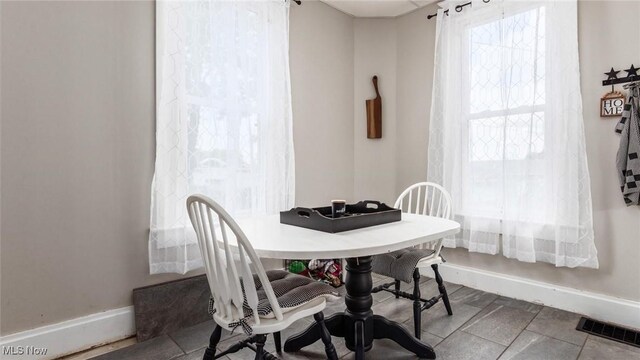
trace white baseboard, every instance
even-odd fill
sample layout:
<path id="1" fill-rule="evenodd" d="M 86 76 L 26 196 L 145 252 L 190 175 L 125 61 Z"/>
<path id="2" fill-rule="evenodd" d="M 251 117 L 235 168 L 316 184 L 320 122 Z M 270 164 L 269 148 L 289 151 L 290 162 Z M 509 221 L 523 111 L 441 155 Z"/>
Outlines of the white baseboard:
<path id="1" fill-rule="evenodd" d="M 601 321 L 613 323 L 633 328 L 640 329 L 640 302 L 603 295 L 513 276 L 453 264 L 449 262 L 440 266 L 442 276 L 446 281 L 492 293 L 548 306 L 581 314 Z"/>
<path id="2" fill-rule="evenodd" d="M 51 359 L 84 350 L 99 345 L 110 343 L 130 336 L 135 334 L 134 308 L 130 306 L 98 313 L 38 328 L 0 337 L 0 358 L 28 360 L 35 359 L 40 360 Z M 47 349 L 46 355 L 20 354 L 20 351 L 26 352 L 34 348 Z M 10 352 L 19 356 L 9 356 Z"/>

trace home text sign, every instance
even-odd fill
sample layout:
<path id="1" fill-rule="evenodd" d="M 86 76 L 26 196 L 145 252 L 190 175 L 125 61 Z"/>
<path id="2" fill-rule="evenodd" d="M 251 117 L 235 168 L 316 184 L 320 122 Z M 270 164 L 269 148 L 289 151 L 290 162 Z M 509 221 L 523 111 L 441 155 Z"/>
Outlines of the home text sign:
<path id="1" fill-rule="evenodd" d="M 624 95 L 619 92 L 616 91 L 605 94 L 601 99 L 601 104 L 600 117 L 612 117 L 621 116 L 623 111 L 624 103 Z"/>

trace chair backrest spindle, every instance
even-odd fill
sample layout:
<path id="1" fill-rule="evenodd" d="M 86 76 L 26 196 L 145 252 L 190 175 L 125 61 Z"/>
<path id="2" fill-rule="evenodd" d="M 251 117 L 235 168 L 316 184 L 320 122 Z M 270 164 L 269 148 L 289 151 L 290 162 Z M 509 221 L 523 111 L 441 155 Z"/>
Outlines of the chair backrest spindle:
<path id="1" fill-rule="evenodd" d="M 404 211 L 406 209 L 403 206 L 406 200 L 408 204 L 405 212 L 413 214 L 425 215 L 450 219 L 452 212 L 451 206 L 452 202 L 449 193 L 441 186 L 437 184 L 428 182 L 421 182 L 410 186 L 402 192 L 396 201 L 394 207 Z M 421 245 L 421 247 L 427 247 L 432 246 L 436 251 L 436 256 L 438 256 L 442 245 L 442 239 L 434 243 L 429 243 Z M 417 190 L 417 196 L 415 202 L 415 207 L 412 206 L 414 190 Z M 419 206 L 422 202 L 422 208 Z"/>
<path id="2" fill-rule="evenodd" d="M 260 323 L 257 309 L 259 301 L 255 285 L 254 274 L 259 279 L 276 319 L 283 320 L 282 312 L 262 264 L 251 244 L 244 233 L 232 217 L 216 202 L 202 195 L 192 195 L 187 200 L 187 209 L 197 237 L 217 316 L 219 316 L 229 323 L 238 321 L 246 317 L 244 306 L 248 306 L 252 311 L 254 320 L 256 324 Z M 235 236 L 235 244 L 231 241 L 230 232 Z"/>

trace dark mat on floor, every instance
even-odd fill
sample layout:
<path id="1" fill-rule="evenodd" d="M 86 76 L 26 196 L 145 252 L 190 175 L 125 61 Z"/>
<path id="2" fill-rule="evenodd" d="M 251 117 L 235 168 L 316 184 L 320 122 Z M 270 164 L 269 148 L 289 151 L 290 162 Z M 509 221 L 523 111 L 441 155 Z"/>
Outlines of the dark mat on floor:
<path id="1" fill-rule="evenodd" d="M 135 319 L 137 335 L 137 340 L 141 342 L 161 335 L 166 334 L 210 320 L 207 309 L 210 292 L 205 274 L 193 277 L 135 289 L 133 291 L 133 300 L 135 311 Z"/>

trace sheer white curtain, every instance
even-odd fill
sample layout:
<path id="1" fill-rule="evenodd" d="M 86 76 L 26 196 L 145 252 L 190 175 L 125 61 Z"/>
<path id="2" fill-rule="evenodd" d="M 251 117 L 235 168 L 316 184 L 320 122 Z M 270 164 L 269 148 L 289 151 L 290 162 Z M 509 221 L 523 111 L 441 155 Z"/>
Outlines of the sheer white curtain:
<path id="1" fill-rule="evenodd" d="M 175 272 L 183 273 L 202 266 L 201 256 L 186 211 L 185 199 L 192 193 L 201 193 L 217 201 L 236 217 L 277 212 L 294 206 L 294 163 L 288 49 L 288 23 L 289 3 L 282 0 L 238 1 L 158 1 L 156 10 L 157 82 L 156 152 L 155 174 L 153 179 L 149 249 L 151 273 Z"/>
<path id="2" fill-rule="evenodd" d="M 599 267 L 594 243 L 590 182 L 587 163 L 581 101 L 577 33 L 577 4 L 575 0 L 542 1 L 536 2 L 493 0 L 486 4 L 480 0 L 476 0 L 458 13 L 454 7 L 462 2 L 444 2 L 438 14 L 433 96 L 431 112 L 428 165 L 428 180 L 444 185 L 451 192 L 455 219 L 461 223 L 462 230 L 455 239 L 446 239 L 445 246 L 461 246 L 475 252 L 497 254 L 527 262 L 541 261 L 568 267 Z"/>

